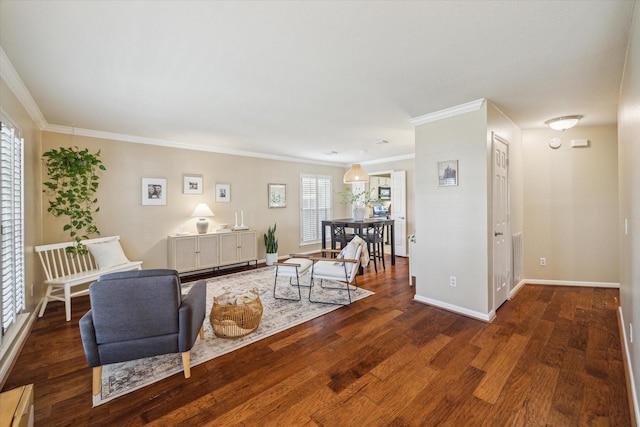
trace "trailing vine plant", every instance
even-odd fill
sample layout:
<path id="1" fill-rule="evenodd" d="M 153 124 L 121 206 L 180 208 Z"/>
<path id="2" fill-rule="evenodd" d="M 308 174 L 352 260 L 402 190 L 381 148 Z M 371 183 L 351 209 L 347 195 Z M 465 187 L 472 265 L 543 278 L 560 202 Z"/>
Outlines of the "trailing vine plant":
<path id="1" fill-rule="evenodd" d="M 68 232 L 75 245 L 66 248 L 67 252 L 73 254 L 84 254 L 88 251 L 81 245 L 81 241 L 93 235 L 101 235 L 94 222 L 93 214 L 99 212 L 100 208 L 96 206 L 98 201 L 95 194 L 99 186 L 98 170 L 107 170 L 100 159 L 100 151 L 94 154 L 85 149 L 81 150 L 77 147 L 67 148 L 62 147 L 43 152 L 43 158 L 49 180 L 43 183 L 46 188 L 42 191 L 49 196 L 49 206 L 47 210 L 56 217 L 67 216 L 69 221 L 63 227 L 63 231 Z"/>

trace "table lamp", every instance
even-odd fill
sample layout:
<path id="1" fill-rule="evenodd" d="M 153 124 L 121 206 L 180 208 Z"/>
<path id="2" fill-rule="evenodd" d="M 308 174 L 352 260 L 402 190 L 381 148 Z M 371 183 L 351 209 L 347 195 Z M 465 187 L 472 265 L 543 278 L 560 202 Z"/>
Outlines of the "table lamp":
<path id="1" fill-rule="evenodd" d="M 198 233 L 203 234 L 207 232 L 209 225 L 209 221 L 204 217 L 210 217 L 215 215 L 206 203 L 201 203 L 197 205 L 192 214 L 191 217 L 200 217 L 196 224 Z"/>

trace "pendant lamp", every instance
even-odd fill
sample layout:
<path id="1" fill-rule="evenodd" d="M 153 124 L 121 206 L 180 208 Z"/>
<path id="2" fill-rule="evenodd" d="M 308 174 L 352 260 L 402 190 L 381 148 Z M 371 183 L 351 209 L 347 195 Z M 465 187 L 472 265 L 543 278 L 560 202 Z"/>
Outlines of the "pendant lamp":
<path id="1" fill-rule="evenodd" d="M 369 178 L 367 172 L 362 168 L 360 164 L 353 164 L 351 168 L 345 173 L 343 179 L 343 183 L 348 184 L 358 183 L 363 182 L 368 182 Z"/>

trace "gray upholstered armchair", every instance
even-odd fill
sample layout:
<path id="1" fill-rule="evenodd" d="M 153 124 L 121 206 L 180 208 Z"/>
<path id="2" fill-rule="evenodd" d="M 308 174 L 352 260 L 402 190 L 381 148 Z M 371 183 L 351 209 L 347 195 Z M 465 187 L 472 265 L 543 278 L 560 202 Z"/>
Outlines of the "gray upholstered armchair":
<path id="1" fill-rule="evenodd" d="M 79 325 L 87 362 L 93 369 L 93 395 L 100 394 L 102 365 L 137 359 L 156 355 L 181 352 L 185 377 L 190 378 L 190 362 L 189 353 L 199 333 L 203 339 L 203 324 L 206 308 L 206 288 L 205 281 L 198 281 L 185 296 L 181 294 L 180 279 L 176 270 L 158 269 L 151 269 L 107 274 L 89 286 L 91 308 L 81 319 Z"/>

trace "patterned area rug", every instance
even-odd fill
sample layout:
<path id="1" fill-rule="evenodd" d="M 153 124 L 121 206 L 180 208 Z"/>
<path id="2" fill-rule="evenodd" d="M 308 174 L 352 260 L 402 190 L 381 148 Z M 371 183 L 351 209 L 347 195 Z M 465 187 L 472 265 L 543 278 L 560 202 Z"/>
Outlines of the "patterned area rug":
<path id="1" fill-rule="evenodd" d="M 337 309 L 342 306 L 313 303 L 308 302 L 308 287 L 301 287 L 302 301 L 290 301 L 273 298 L 274 272 L 272 266 L 260 269 L 214 278 L 207 280 L 207 314 L 204 322 L 205 330 L 205 340 L 197 339 L 191 351 L 191 363 L 192 367 L 250 344 Z M 102 394 L 93 398 L 93 407 L 97 406 L 182 371 L 182 360 L 180 354 L 170 354 L 103 366 L 102 376 Z M 249 335 L 239 339 L 226 339 L 215 337 L 208 317 L 213 304 L 213 298 L 230 291 L 236 292 L 258 288 L 263 308 L 263 315 L 257 330 Z M 343 291 L 321 289 L 318 285 L 313 287 L 313 300 L 319 299 L 341 302 L 346 301 L 346 290 L 342 283 Z M 283 277 L 278 280 L 278 296 L 297 297 L 297 288 L 289 285 L 288 278 Z M 355 292 L 351 290 L 351 300 L 356 301 L 374 293 L 359 287 Z M 308 275 L 301 280 L 302 285 L 308 285 Z M 192 285 L 188 283 L 183 285 L 185 291 Z M 326 282 L 324 286 L 332 286 Z"/>

